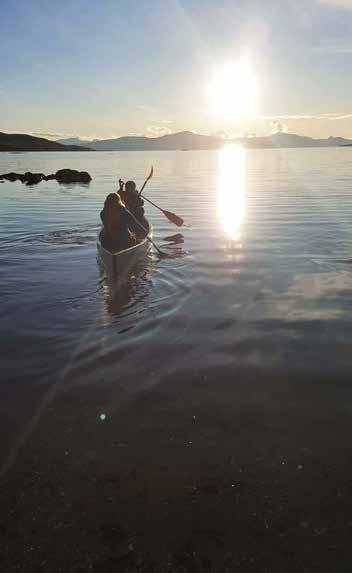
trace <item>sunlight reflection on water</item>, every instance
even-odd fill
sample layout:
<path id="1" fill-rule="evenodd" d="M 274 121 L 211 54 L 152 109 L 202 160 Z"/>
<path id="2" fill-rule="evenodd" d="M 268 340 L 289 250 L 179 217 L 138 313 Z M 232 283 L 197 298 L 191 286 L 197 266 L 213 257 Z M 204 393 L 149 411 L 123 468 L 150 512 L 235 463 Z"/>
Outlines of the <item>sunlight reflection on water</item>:
<path id="1" fill-rule="evenodd" d="M 244 148 L 234 145 L 229 145 L 219 151 L 219 173 L 217 185 L 217 195 L 218 215 L 221 226 L 226 234 L 234 241 L 239 241 L 241 237 L 241 229 L 244 217 L 245 211 L 246 179 L 245 166 L 246 152 Z"/>

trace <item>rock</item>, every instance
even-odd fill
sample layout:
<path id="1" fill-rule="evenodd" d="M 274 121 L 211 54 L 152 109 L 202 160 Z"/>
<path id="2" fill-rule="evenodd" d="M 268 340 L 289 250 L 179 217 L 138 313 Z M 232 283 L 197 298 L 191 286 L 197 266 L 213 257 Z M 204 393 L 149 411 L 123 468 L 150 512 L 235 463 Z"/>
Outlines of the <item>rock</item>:
<path id="1" fill-rule="evenodd" d="M 26 185 L 29 186 L 37 184 L 45 178 L 43 177 L 45 177 L 43 173 L 36 173 L 26 172 L 24 176 L 24 180 L 22 180 L 23 183 L 24 181 Z"/>
<path id="2" fill-rule="evenodd" d="M 14 182 L 18 180 L 29 185 L 33 185 L 38 183 L 44 178 L 44 174 L 40 173 L 35 173 L 27 172 L 24 174 L 20 174 L 12 172 L 9 173 L 0 175 L 0 179 L 3 180 L 7 180 L 11 182 Z"/>
<path id="3" fill-rule="evenodd" d="M 13 182 L 17 180 L 18 178 L 17 174 L 10 172 L 12 173 L 4 174 L 3 173 L 2 178 L 4 178 L 6 180 Z"/>
<path id="4" fill-rule="evenodd" d="M 1 175 L 0 178 L 12 182 L 16 182 L 14 181 L 20 180 L 23 182 L 24 175 L 15 173 L 13 172 L 9 172 L 11 173 L 6 173 Z"/>
<path id="5" fill-rule="evenodd" d="M 55 177 L 59 183 L 88 183 L 91 181 L 91 177 L 88 172 L 83 171 L 81 172 L 75 170 L 67 169 L 62 169 L 56 172 Z"/>
<path id="6" fill-rule="evenodd" d="M 56 174 L 51 174 L 46 176 L 42 173 L 37 173 L 27 172 L 24 174 L 20 174 L 12 172 L 0 175 L 0 181 L 6 180 L 13 182 L 19 180 L 29 186 L 37 184 L 43 180 L 47 181 L 52 180 L 56 180 L 60 183 L 88 183 L 91 181 L 91 177 L 88 172 L 68 169 L 63 169 L 56 172 Z"/>

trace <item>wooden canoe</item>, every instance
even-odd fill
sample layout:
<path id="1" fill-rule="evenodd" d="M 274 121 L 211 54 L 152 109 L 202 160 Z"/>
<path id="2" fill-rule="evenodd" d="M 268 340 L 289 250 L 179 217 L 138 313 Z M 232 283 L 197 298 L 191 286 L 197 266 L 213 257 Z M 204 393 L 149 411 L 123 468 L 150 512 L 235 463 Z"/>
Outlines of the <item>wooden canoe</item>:
<path id="1" fill-rule="evenodd" d="M 148 223 L 148 234 L 135 245 L 124 250 L 116 252 L 111 252 L 104 248 L 101 241 L 101 237 L 102 229 L 100 230 L 97 241 L 97 247 L 100 258 L 107 273 L 111 276 L 117 277 L 123 275 L 130 270 L 131 267 L 138 258 L 147 254 L 150 244 L 148 237 L 152 237 L 152 227 L 150 223 Z"/>

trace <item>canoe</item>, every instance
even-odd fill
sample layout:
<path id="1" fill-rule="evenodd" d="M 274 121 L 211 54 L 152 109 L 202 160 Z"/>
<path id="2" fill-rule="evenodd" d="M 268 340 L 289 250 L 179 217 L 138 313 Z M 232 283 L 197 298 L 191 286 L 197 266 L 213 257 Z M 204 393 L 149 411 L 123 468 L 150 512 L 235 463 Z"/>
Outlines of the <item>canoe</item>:
<path id="1" fill-rule="evenodd" d="M 147 254 L 150 244 L 148 237 L 152 237 L 152 226 L 148 221 L 148 233 L 140 242 L 133 246 L 118 252 L 111 252 L 103 247 L 101 240 L 102 229 L 100 230 L 97 241 L 97 247 L 100 258 L 107 273 L 111 276 L 117 277 L 122 275 L 128 271 L 137 259 Z"/>

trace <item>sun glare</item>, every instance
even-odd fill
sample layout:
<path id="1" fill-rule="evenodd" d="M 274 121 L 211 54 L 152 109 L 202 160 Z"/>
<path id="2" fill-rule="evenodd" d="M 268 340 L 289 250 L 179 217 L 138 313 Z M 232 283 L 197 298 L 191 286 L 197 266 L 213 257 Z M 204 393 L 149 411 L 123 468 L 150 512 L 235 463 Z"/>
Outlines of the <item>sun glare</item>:
<path id="1" fill-rule="evenodd" d="M 229 145 L 219 151 L 219 176 L 217 189 L 218 207 L 218 214 L 221 226 L 230 239 L 237 241 L 241 239 L 241 227 L 245 212 L 245 149 L 239 146 L 233 145 Z"/>
<path id="2" fill-rule="evenodd" d="M 255 75 L 248 61 L 243 59 L 234 62 L 225 64 L 215 72 L 210 85 L 210 94 L 211 106 L 214 112 L 229 120 L 248 116 L 254 114 L 257 94 L 257 84 Z"/>

